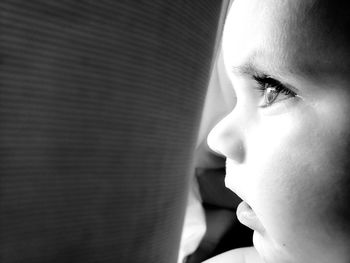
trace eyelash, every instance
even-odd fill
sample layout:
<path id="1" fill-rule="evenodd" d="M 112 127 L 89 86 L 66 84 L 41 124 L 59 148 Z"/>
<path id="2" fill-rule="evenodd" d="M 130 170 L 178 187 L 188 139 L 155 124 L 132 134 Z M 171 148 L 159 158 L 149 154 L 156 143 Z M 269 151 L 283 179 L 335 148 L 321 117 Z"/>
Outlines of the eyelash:
<path id="1" fill-rule="evenodd" d="M 281 93 L 292 98 L 297 96 L 297 94 L 293 91 L 285 86 L 277 80 L 270 77 L 266 75 L 262 76 L 258 76 L 257 75 L 253 76 L 254 80 L 258 83 L 258 87 L 257 88 L 262 94 L 262 96 L 266 97 L 266 92 L 268 88 L 274 88 L 276 92 L 276 95 L 274 99 L 270 102 L 260 106 L 260 107 L 265 108 L 270 106 L 275 103 L 275 101 L 279 95 Z"/>

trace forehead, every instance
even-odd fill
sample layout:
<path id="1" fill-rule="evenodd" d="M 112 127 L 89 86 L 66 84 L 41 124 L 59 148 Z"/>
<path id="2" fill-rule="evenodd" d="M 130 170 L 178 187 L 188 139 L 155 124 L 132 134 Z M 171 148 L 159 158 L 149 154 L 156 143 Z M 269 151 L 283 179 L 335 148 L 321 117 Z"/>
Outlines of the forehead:
<path id="1" fill-rule="evenodd" d="M 350 58 L 348 35 L 348 17 L 347 13 L 340 14 L 341 4 L 334 5 L 328 0 L 235 0 L 228 15 L 224 31 L 223 46 L 225 62 L 228 66 L 239 66 L 247 62 L 254 62 L 268 71 L 273 71 L 277 73 L 283 73 L 288 72 L 292 74 L 317 75 L 344 71 L 348 74 Z"/>

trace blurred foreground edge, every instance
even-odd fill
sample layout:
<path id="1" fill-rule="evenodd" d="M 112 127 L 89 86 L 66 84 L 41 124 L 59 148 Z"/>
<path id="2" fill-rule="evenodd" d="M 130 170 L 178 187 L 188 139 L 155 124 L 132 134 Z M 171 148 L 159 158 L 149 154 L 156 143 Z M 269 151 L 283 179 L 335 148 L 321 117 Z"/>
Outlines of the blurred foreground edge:
<path id="1" fill-rule="evenodd" d="M 176 1 L 172 0 L 152 1 L 104 1 L 5 0 L 0 2 L 0 263 L 105 262 L 176 262 L 189 179 L 201 112 L 215 52 L 222 26 L 223 17 L 228 5 L 227 1 Z"/>

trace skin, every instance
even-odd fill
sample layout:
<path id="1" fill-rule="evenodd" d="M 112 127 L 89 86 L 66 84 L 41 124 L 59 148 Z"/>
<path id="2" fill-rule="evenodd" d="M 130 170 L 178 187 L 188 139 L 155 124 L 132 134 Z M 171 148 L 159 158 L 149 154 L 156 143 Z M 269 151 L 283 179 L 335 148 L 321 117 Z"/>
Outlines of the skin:
<path id="1" fill-rule="evenodd" d="M 208 144 L 214 151 L 226 157 L 226 186 L 233 191 L 249 204 L 258 220 L 259 226 L 253 226 L 254 234 L 253 240 L 255 248 L 250 248 L 227 253 L 208 262 L 255 262 L 278 263 L 328 262 L 337 263 L 350 262 L 350 167 L 349 163 L 350 149 L 350 65 L 349 16 L 345 14 L 350 8 L 346 1 L 308 0 L 235 0 L 228 15 L 223 38 L 223 51 L 225 66 L 237 97 L 236 107 L 212 130 L 208 137 Z M 257 88 L 259 83 L 252 77 L 258 73 L 268 75 L 296 93 L 292 95 L 280 92 L 272 103 L 267 105 L 264 95 Z M 238 215 L 241 222 L 245 223 L 244 216 Z M 248 254 L 253 256 L 245 257 L 241 255 Z"/>

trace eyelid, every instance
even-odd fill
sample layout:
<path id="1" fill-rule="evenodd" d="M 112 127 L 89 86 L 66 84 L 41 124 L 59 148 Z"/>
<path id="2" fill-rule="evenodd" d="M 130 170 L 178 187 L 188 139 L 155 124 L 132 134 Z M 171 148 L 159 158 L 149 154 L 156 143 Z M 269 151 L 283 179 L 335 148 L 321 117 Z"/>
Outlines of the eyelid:
<path id="1" fill-rule="evenodd" d="M 284 94 L 285 96 L 289 96 L 289 98 L 293 98 L 297 97 L 302 99 L 302 97 L 298 95 L 298 94 L 295 88 L 286 85 L 281 83 L 281 82 L 267 75 L 260 75 L 262 76 L 257 75 L 253 75 L 253 79 L 258 83 L 259 87 L 256 88 L 263 93 L 264 97 L 265 98 L 268 88 L 274 88 L 278 90 L 276 97 L 277 99 L 280 94 Z M 270 103 L 265 103 L 259 107 L 263 108 L 267 108 L 275 104 L 275 99 Z"/>
<path id="2" fill-rule="evenodd" d="M 252 78 L 259 84 L 263 86 L 267 84 L 268 84 L 273 87 L 276 86 L 281 86 L 289 90 L 293 93 L 295 94 L 295 96 L 302 98 L 299 94 L 300 94 L 300 91 L 296 88 L 286 83 L 282 82 L 271 76 L 270 75 L 262 74 L 258 75 L 257 73 L 257 75 L 253 75 Z"/>

